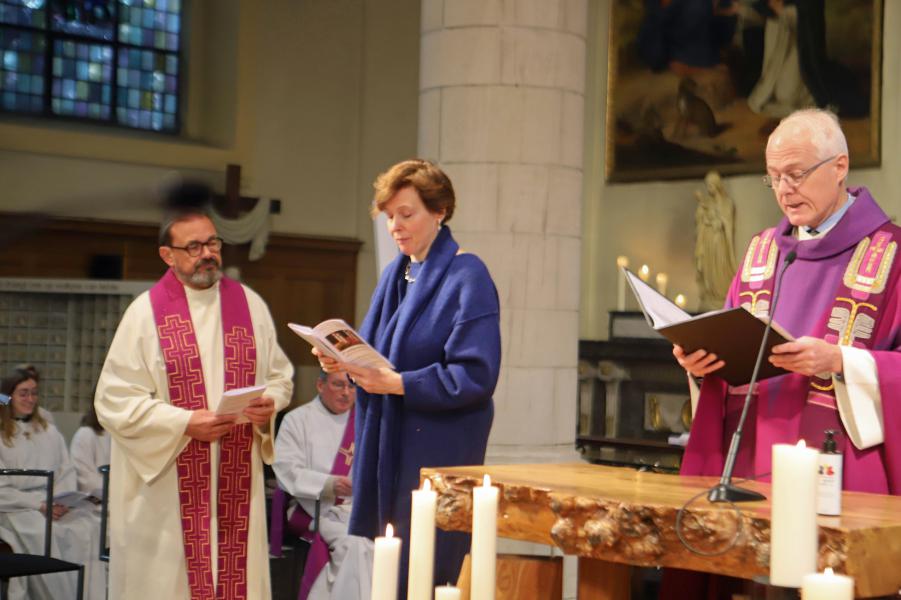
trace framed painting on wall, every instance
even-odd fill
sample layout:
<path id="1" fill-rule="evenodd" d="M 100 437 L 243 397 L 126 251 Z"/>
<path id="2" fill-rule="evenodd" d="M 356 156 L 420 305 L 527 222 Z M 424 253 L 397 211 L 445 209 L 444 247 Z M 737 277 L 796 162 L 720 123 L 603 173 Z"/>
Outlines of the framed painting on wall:
<path id="1" fill-rule="evenodd" d="M 713 168 L 725 174 L 764 173 L 764 148 L 769 135 L 782 117 L 799 108 L 817 106 L 833 110 L 840 118 L 847 138 L 853 168 L 880 165 L 880 113 L 882 34 L 882 0 L 611 0 L 606 118 L 606 173 L 608 181 L 619 182 L 659 179 L 697 178 Z"/>

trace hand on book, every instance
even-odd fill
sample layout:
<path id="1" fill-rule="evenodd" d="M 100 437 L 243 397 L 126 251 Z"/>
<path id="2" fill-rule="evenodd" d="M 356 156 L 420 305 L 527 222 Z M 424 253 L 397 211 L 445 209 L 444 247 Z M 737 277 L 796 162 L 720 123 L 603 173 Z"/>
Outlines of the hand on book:
<path id="1" fill-rule="evenodd" d="M 843 369 L 842 353 L 840 347 L 819 338 L 804 336 L 794 341 L 774 346 L 768 361 L 775 366 L 807 376 L 812 376 L 822 373 L 841 373 Z"/>
<path id="2" fill-rule="evenodd" d="M 401 375 L 392 369 L 386 368 L 373 368 L 360 366 L 347 363 L 343 363 L 344 368 L 356 384 L 363 388 L 366 392 L 374 394 L 385 394 L 404 395 L 404 390 L 403 381 Z"/>
<path id="3" fill-rule="evenodd" d="M 65 505 L 53 503 L 51 508 L 52 512 L 52 520 L 58 520 L 67 513 L 69 509 Z M 46 514 L 46 503 L 42 502 L 39 509 L 42 514 Z"/>
<path id="4" fill-rule="evenodd" d="M 204 409 L 193 410 L 184 434 L 188 436 L 201 441 L 210 442 L 216 441 L 224 435 L 231 429 L 238 417 L 238 414 L 218 415 L 211 411 Z"/>
<path id="5" fill-rule="evenodd" d="M 674 345 L 673 350 L 673 354 L 682 368 L 683 368 L 694 377 L 699 378 L 711 373 L 723 367 L 726 363 L 722 360 L 718 360 L 717 356 L 702 349 L 694 352 L 690 354 L 686 354 L 681 346 Z"/>
<path id="6" fill-rule="evenodd" d="M 344 364 L 324 354 L 317 348 L 313 347 L 310 352 L 316 357 L 320 364 L 321 369 L 326 373 L 330 373 L 346 371 Z"/>
<path id="7" fill-rule="evenodd" d="M 263 396 L 250 401 L 243 413 L 252 424 L 259 426 L 263 426 L 269 423 L 271 416 L 275 410 L 275 404 L 273 399 L 267 396 Z"/>

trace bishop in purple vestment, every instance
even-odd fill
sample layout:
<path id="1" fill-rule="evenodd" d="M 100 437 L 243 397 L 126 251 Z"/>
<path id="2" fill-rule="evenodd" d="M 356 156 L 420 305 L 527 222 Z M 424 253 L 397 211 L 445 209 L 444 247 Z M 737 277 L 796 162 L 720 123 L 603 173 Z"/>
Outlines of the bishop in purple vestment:
<path id="1" fill-rule="evenodd" d="M 826 429 L 839 431 L 839 448 L 844 456 L 843 489 L 901 495 L 901 292 L 898 288 L 897 244 L 901 228 L 893 225 L 866 188 L 848 188 L 849 157 L 846 140 L 834 113 L 818 109 L 804 109 L 784 119 L 770 137 L 766 149 L 767 174 L 763 181 L 772 188 L 784 218 L 774 227 L 754 236 L 728 293 L 727 306 L 743 306 L 760 317 L 771 315 L 775 279 L 787 268 L 773 319 L 797 339 L 777 346 L 766 360 L 790 373 L 760 381 L 754 391 L 734 472 L 737 477 L 768 479 L 771 468 L 771 446 L 776 443 L 794 443 L 803 438 L 809 445 L 820 446 Z M 716 375 L 723 362 L 703 349 L 687 355 L 678 345 L 673 355 L 692 376 L 704 378 L 689 441 L 682 464 L 681 474 L 720 476 L 732 435 L 738 424 L 747 387 L 731 387 Z M 669 570 L 665 577 L 660 598 L 729 598 L 734 590 L 725 579 Z M 797 259 L 786 268 L 784 258 L 793 250 Z"/>
<path id="2" fill-rule="evenodd" d="M 776 227 L 755 236 L 731 287 L 726 305 L 743 305 L 757 315 L 769 315 L 774 281 L 784 267 L 783 258 L 793 249 L 798 256 L 784 278 L 774 319 L 797 339 L 777 347 L 767 360 L 791 373 L 757 383 L 736 465 L 736 476 L 765 478 L 770 471 L 771 445 L 805 440 L 810 445 L 820 446 L 825 429 L 839 430 L 845 462 L 843 489 L 880 493 L 901 494 L 901 420 L 897 416 L 901 367 L 901 298 L 897 285 L 896 245 L 901 230 L 890 222 L 866 188 L 846 188 L 849 163 L 847 145 L 835 116 L 823 110 L 804 110 L 785 119 L 770 137 L 766 153 L 768 176 L 764 179 L 773 189 L 784 217 Z M 686 356 L 678 347 L 673 350 L 680 363 L 694 376 L 705 376 L 689 442 L 682 466 L 682 474 L 720 475 L 727 447 L 740 415 L 746 388 L 732 388 L 715 375 L 722 362 L 702 350 Z"/>

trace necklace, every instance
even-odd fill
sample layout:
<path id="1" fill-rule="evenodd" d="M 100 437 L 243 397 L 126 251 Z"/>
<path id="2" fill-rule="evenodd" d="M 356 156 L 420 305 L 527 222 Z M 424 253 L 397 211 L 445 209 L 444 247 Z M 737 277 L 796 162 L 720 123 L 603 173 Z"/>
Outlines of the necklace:
<path id="1" fill-rule="evenodd" d="M 412 262 L 408 262 L 405 269 L 404 274 L 404 279 L 409 283 L 414 283 L 416 280 L 416 276 L 411 275 L 411 270 Z"/>

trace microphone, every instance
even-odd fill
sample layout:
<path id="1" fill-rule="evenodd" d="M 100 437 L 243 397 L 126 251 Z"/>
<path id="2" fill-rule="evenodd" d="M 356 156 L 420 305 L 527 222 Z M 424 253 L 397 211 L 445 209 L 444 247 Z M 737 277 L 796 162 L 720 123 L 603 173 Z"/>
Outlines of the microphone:
<path id="1" fill-rule="evenodd" d="M 748 388 L 744 401 L 742 412 L 736 429 L 732 436 L 723 471 L 719 483 L 708 492 L 708 500 L 712 502 L 735 502 L 765 500 L 765 496 L 755 491 L 731 485 L 732 475 L 743 432 L 743 428 L 747 415 L 760 368 L 767 345 L 767 341 L 772 327 L 773 318 L 781 290 L 782 280 L 789 266 L 793 263 L 797 256 L 796 252 L 793 248 L 786 256 L 783 262 L 783 268 L 778 277 L 771 307 Z"/>

